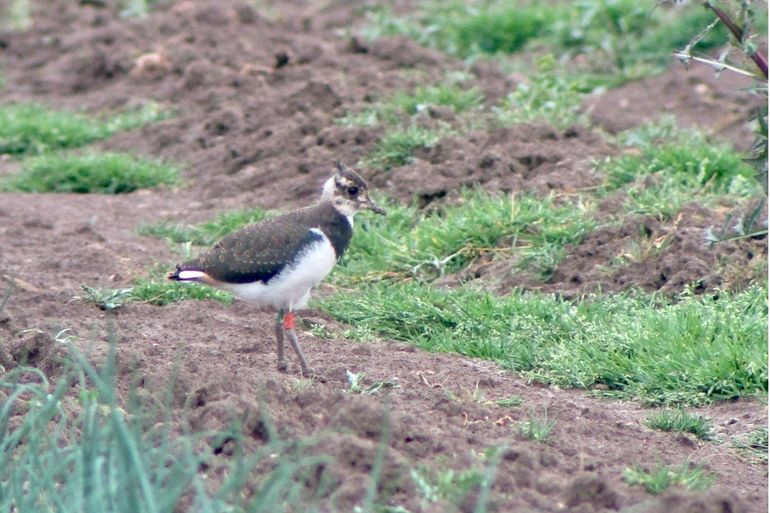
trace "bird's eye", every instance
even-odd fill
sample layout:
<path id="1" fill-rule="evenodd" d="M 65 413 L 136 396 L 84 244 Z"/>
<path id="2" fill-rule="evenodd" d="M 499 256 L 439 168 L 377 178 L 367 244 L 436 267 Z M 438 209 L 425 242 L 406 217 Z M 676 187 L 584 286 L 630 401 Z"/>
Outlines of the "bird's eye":
<path id="1" fill-rule="evenodd" d="M 352 186 L 347 188 L 347 191 L 350 196 L 356 196 L 358 193 L 358 189 L 356 186 Z"/>

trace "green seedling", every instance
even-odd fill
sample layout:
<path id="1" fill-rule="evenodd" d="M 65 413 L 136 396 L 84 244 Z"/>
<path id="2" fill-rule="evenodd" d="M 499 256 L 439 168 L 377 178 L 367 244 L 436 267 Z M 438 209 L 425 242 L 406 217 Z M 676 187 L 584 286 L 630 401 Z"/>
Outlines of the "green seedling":
<path id="1" fill-rule="evenodd" d="M 562 128 L 586 121 L 580 112 L 582 100 L 584 96 L 580 83 L 565 77 L 561 70 L 557 66 L 553 55 L 547 55 L 539 59 L 537 73 L 532 77 L 530 83 L 520 83 L 514 91 L 508 94 L 501 104 L 493 108 L 499 122 L 505 125 L 509 125 L 538 120 L 546 121 L 555 126 Z"/>
<path id="2" fill-rule="evenodd" d="M 392 168 L 405 165 L 411 163 L 417 150 L 430 148 L 440 141 L 441 135 L 436 131 L 410 124 L 406 129 L 394 129 L 387 132 L 377 144 L 372 152 L 364 159 L 363 164 L 374 168 L 388 170 Z"/>
<path id="3" fill-rule="evenodd" d="M 494 404 L 500 407 L 505 408 L 515 408 L 521 406 L 523 403 L 523 398 L 517 395 L 513 395 L 505 398 L 503 398 L 493 401 Z"/>
<path id="4" fill-rule="evenodd" d="M 396 382 L 388 380 L 383 380 L 374 382 L 368 385 L 363 384 L 366 375 L 364 372 L 354 373 L 346 369 L 346 374 L 348 381 L 350 391 L 357 394 L 368 395 L 373 395 L 385 389 L 391 389 L 401 387 Z"/>
<path id="5" fill-rule="evenodd" d="M 543 443 L 547 441 L 551 434 L 556 422 L 548 418 L 547 409 L 544 409 L 542 419 L 535 416 L 534 411 L 530 411 L 528 420 L 520 423 L 519 428 L 521 434 L 526 438 L 530 440 Z"/>
<path id="6" fill-rule="evenodd" d="M 410 94 L 402 92 L 396 94 L 391 101 L 396 108 L 410 115 L 416 114 L 430 106 L 444 106 L 452 108 L 456 112 L 462 112 L 478 108 L 483 103 L 483 95 L 476 89 L 464 89 L 455 84 L 441 84 L 437 85 L 420 86 Z"/>
<path id="7" fill-rule="evenodd" d="M 83 300 L 94 304 L 103 310 L 110 311 L 118 309 L 131 299 L 133 290 L 132 288 L 115 289 L 105 288 L 96 288 L 85 285 L 80 285 L 84 292 L 84 296 L 76 296 L 75 299 Z"/>
<path id="8" fill-rule="evenodd" d="M 448 469 L 441 471 L 433 471 L 426 469 L 412 469 L 410 473 L 413 481 L 425 504 L 436 503 L 440 501 L 447 501 L 451 504 L 457 504 L 475 488 L 479 487 L 484 482 L 484 475 L 477 470 L 471 469 L 459 472 L 453 469 Z"/>
<path id="9" fill-rule="evenodd" d="M 768 460 L 768 429 L 765 427 L 753 431 L 741 438 L 737 438 L 732 441 L 732 445 L 738 449 L 751 461 L 760 462 L 766 464 Z"/>
<path id="10" fill-rule="evenodd" d="M 673 485 L 680 485 L 693 490 L 704 490 L 710 487 L 715 480 L 714 476 L 706 472 L 701 466 L 691 466 L 687 461 L 679 466 L 668 466 L 661 464 L 649 471 L 637 466 L 623 469 L 623 480 L 631 486 L 643 486 L 648 493 L 657 495 Z"/>
<path id="11" fill-rule="evenodd" d="M 702 440 L 708 440 L 712 438 L 712 424 L 710 419 L 704 416 L 691 414 L 682 409 L 677 409 L 673 410 L 665 410 L 649 414 L 645 419 L 645 423 L 649 428 L 665 431 L 674 431 L 690 433 L 695 435 Z"/>
<path id="12" fill-rule="evenodd" d="M 364 30 L 365 36 L 370 39 L 386 36 L 405 35 L 426 46 L 440 49 L 463 58 L 479 55 L 508 54 L 520 50 L 529 41 L 545 33 L 549 24 L 560 15 L 561 10 L 557 8 L 544 9 L 498 1 L 472 5 L 458 1 L 427 3 L 424 8 L 408 18 L 395 17 L 388 9 L 379 9 L 371 13 L 368 26 Z"/>

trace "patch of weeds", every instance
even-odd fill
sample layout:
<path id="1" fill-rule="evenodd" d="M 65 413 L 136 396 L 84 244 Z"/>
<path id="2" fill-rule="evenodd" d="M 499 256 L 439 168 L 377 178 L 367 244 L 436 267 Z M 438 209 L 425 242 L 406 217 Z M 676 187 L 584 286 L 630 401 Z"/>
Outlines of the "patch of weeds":
<path id="1" fill-rule="evenodd" d="M 748 437 L 748 445 L 752 448 L 767 453 L 768 449 L 768 428 L 754 430 Z"/>
<path id="2" fill-rule="evenodd" d="M 409 37 L 424 46 L 435 48 L 463 58 L 514 53 L 529 45 L 545 46 L 562 60 L 580 61 L 578 67 L 589 74 L 593 86 L 613 87 L 630 80 L 661 71 L 671 60 L 671 52 L 685 45 L 715 18 L 699 5 L 669 7 L 658 3 L 642 4 L 634 0 L 584 0 L 543 8 L 533 3 L 493 1 L 480 3 L 452 2 L 427 2 L 416 12 L 407 17 L 396 17 L 387 9 L 372 10 L 364 35 L 369 39 L 397 35 Z M 706 51 L 723 45 L 729 40 L 723 27 L 717 27 L 698 40 L 698 50 Z"/>
<path id="3" fill-rule="evenodd" d="M 653 429 L 669 432 L 674 431 L 690 433 L 695 435 L 700 439 L 709 441 L 712 437 L 712 425 L 711 420 L 707 417 L 700 415 L 691 414 L 682 409 L 675 409 L 673 410 L 665 410 L 649 414 L 645 419 L 645 425 Z"/>
<path id="4" fill-rule="evenodd" d="M 604 189 L 599 193 L 604 194 L 623 188 L 628 196 L 626 207 L 629 213 L 656 216 L 663 219 L 670 219 L 685 204 L 697 197 L 703 202 L 712 202 L 729 195 L 740 197 L 751 197 L 761 193 L 760 185 L 753 179 L 753 170 L 735 151 L 727 147 L 713 144 L 702 135 L 694 132 L 670 131 L 665 125 L 638 130 L 624 136 L 621 140 L 639 143 L 642 147 L 630 150 L 620 156 L 610 157 L 597 164 L 599 171 L 605 174 Z M 660 136 L 671 133 L 671 139 L 660 141 Z"/>
<path id="5" fill-rule="evenodd" d="M 761 428 L 751 432 L 743 439 L 734 439 L 732 445 L 740 450 L 751 459 L 762 462 L 767 463 L 768 459 L 768 428 Z"/>
<path id="6" fill-rule="evenodd" d="M 662 114 L 655 121 L 647 123 L 641 125 L 619 133 L 616 137 L 616 142 L 628 148 L 641 147 L 646 148 L 655 145 L 659 145 L 671 140 L 678 139 L 682 136 L 683 130 L 678 127 L 676 117 L 669 114 Z"/>
<path id="7" fill-rule="evenodd" d="M 83 285 L 84 295 L 75 297 L 74 299 L 91 302 L 103 310 L 113 310 L 121 307 L 130 302 L 141 302 L 164 306 L 175 302 L 187 300 L 213 300 L 229 305 L 233 300 L 232 295 L 224 291 L 200 284 L 194 283 L 183 283 L 165 279 L 165 273 L 170 267 L 157 266 L 146 276 L 136 278 L 130 287 L 120 289 L 98 288 Z"/>
<path id="8" fill-rule="evenodd" d="M 767 202 L 766 196 L 762 196 L 756 202 L 755 206 L 744 216 L 735 217 L 731 212 L 726 216 L 721 226 L 717 227 L 710 226 L 706 231 L 705 238 L 707 243 L 712 245 L 728 241 L 736 240 L 755 237 L 766 236 L 768 232 L 766 221 L 763 217 L 764 208 Z"/>
<path id="9" fill-rule="evenodd" d="M 461 113 L 476 109 L 482 105 L 484 97 L 478 89 L 474 88 L 467 89 L 461 86 L 456 79 L 449 77 L 448 82 L 431 85 L 419 86 L 411 92 L 399 91 L 372 105 L 366 107 L 358 112 L 349 112 L 335 122 L 347 126 L 376 126 L 380 124 L 395 126 L 402 124 L 405 120 L 405 116 L 412 116 L 432 106 L 443 106 L 451 108 L 454 112 Z"/>
<path id="10" fill-rule="evenodd" d="M 388 205 L 388 216 L 377 218 L 362 216 L 357 222 L 356 236 L 352 239 L 349 255 L 343 262 L 344 272 L 335 272 L 335 279 L 340 283 L 354 284 L 371 281 L 390 280 L 406 280 L 429 281 L 463 269 L 481 257 L 493 257 L 498 254 L 517 255 L 516 268 L 531 271 L 544 278 L 549 276 L 562 257 L 567 244 L 576 243 L 596 225 L 590 214 L 594 206 L 579 201 L 561 201 L 554 196 L 543 198 L 494 194 L 476 190 L 465 190 L 458 204 L 429 212 L 419 212 L 416 207 Z"/>
<path id="11" fill-rule="evenodd" d="M 7 191 L 30 192 L 79 193 L 93 193 L 112 194 L 129 193 L 138 189 L 177 184 L 179 172 L 176 168 L 158 161 L 147 160 L 123 153 L 87 153 L 83 154 L 47 154 L 28 158 L 23 161 L 21 171 L 0 183 L 0 189 Z"/>
<path id="12" fill-rule="evenodd" d="M 550 436 L 556 424 L 556 422 L 548 418 L 547 409 L 544 409 L 542 418 L 537 417 L 532 410 L 530 411 L 528 420 L 520 423 L 519 428 L 520 432 L 526 439 L 538 442 L 546 442 Z"/>
<path id="13" fill-rule="evenodd" d="M 32 15 L 31 0 L 10 0 L 0 11 L 1 20 L 0 21 L 0 27 L 15 31 L 25 31 L 32 25 Z"/>
<path id="14" fill-rule="evenodd" d="M 611 259 L 611 264 L 615 266 L 622 267 L 634 263 L 644 262 L 661 254 L 670 245 L 671 239 L 670 235 L 676 230 L 671 229 L 665 236 L 653 239 L 645 234 L 640 234 L 638 239 L 631 240 L 627 246 L 623 248 L 622 252 Z"/>
<path id="15" fill-rule="evenodd" d="M 155 102 L 148 102 L 139 107 L 118 112 L 112 115 L 104 117 L 100 122 L 103 136 L 108 136 L 118 132 L 132 130 L 149 124 L 168 119 L 173 115 L 170 111 L 161 107 L 161 105 Z"/>
<path id="16" fill-rule="evenodd" d="M 462 112 L 478 108 L 483 103 L 483 96 L 477 88 L 465 89 L 455 84 L 444 84 L 420 86 L 411 93 L 400 92 L 395 94 L 391 101 L 394 106 L 405 113 L 412 115 L 417 113 L 430 106 L 444 106 L 452 108 L 456 112 Z"/>
<path id="17" fill-rule="evenodd" d="M 124 17 L 143 17 L 148 15 L 156 4 L 160 3 L 163 0 L 122 0 L 121 4 L 123 8 L 120 14 Z"/>
<path id="18" fill-rule="evenodd" d="M 361 112 L 348 112 L 342 117 L 335 119 L 336 123 L 341 125 L 350 127 L 355 126 L 359 126 L 372 127 L 376 126 L 382 122 L 382 109 L 377 106 L 365 107 Z"/>
<path id="19" fill-rule="evenodd" d="M 523 403 L 523 397 L 516 395 L 511 396 L 495 400 L 493 403 L 498 406 L 504 408 L 515 408 L 521 406 Z"/>
<path id="20" fill-rule="evenodd" d="M 446 500 L 449 504 L 457 504 L 475 489 L 482 485 L 485 476 L 479 471 L 472 469 L 457 471 L 451 468 L 443 470 L 432 470 L 425 468 L 411 470 L 410 474 L 417 490 L 426 504 L 435 503 Z"/>
<path id="21" fill-rule="evenodd" d="M 354 373 L 346 369 L 346 374 L 350 391 L 353 393 L 365 395 L 373 395 L 383 390 L 391 389 L 401 387 L 393 381 L 385 380 L 376 381 L 368 385 L 363 384 L 366 376 L 365 372 Z"/>
<path id="22" fill-rule="evenodd" d="M 144 302 L 160 306 L 164 306 L 174 302 L 189 300 L 212 300 L 229 305 L 233 300 L 232 295 L 227 292 L 197 283 L 184 283 L 168 280 L 156 274 L 155 276 L 137 278 L 132 286 L 129 297 L 131 301 Z"/>
<path id="23" fill-rule="evenodd" d="M 310 388 L 316 381 L 312 378 L 296 377 L 291 379 L 290 384 L 292 391 L 297 392 L 302 392 Z"/>
<path id="24" fill-rule="evenodd" d="M 212 220 L 196 225 L 184 225 L 165 222 L 140 227 L 138 231 L 140 235 L 166 239 L 176 243 L 189 243 L 193 245 L 210 246 L 228 234 L 247 225 L 261 221 L 268 217 L 268 212 L 260 208 L 221 212 Z"/>
<path id="25" fill-rule="evenodd" d="M 640 399 L 648 404 L 660 405 L 671 404 L 693 405 L 766 393 L 768 385 L 767 288 L 756 284 L 741 292 L 699 297 L 685 294 L 675 299 L 641 293 L 593 298 L 577 304 L 554 297 L 517 291 L 506 297 L 497 297 L 485 292 L 466 289 L 447 290 L 423 284 L 379 281 L 316 302 L 334 318 L 352 326 L 346 336 L 353 338 L 378 336 L 411 343 L 430 351 L 456 352 L 469 356 L 489 358 L 532 379 L 567 387 L 590 388 L 601 383 L 607 396 Z"/>
<path id="26" fill-rule="evenodd" d="M 730 148 L 714 145 L 697 133 L 690 137 L 666 144 L 643 147 L 639 153 L 630 152 L 609 161 L 609 165 L 605 169 L 608 188 L 614 189 L 628 185 L 640 176 L 651 175 L 656 173 L 678 178 L 686 185 L 723 193 L 744 187 L 743 182 L 752 177 L 750 167 L 745 164 L 740 156 Z M 735 184 L 735 179 L 740 179 L 741 183 Z"/>
<path id="27" fill-rule="evenodd" d="M 69 112 L 52 110 L 37 104 L 14 104 L 0 107 L 0 154 L 10 154 L 15 155 L 29 153 L 41 153 L 51 149 L 70 148 L 82 146 L 103 137 L 103 129 L 88 116 Z"/>
<path id="28" fill-rule="evenodd" d="M 580 112 L 583 96 L 580 83 L 573 79 L 567 78 L 563 72 L 557 68 L 555 58 L 551 55 L 547 55 L 539 59 L 537 71 L 531 79 L 530 83 L 518 83 L 516 90 L 508 94 L 499 106 L 492 107 L 499 122 L 505 125 L 521 123 L 536 120 L 544 120 L 557 127 L 563 128 L 584 121 Z"/>
<path id="29" fill-rule="evenodd" d="M 325 340 L 335 340 L 337 336 L 334 331 L 330 330 L 327 326 L 322 323 L 318 322 L 312 322 L 309 326 L 309 331 L 314 337 Z"/>
<path id="30" fill-rule="evenodd" d="M 572 8 L 554 23 L 552 34 L 547 39 L 555 46 L 570 55 L 580 54 L 586 56 L 586 67 L 596 75 L 596 81 L 610 87 L 660 71 L 671 62 L 671 51 L 683 46 L 714 18 L 698 4 L 687 7 L 673 7 L 651 3 L 641 3 L 634 0 L 583 0 L 572 3 Z M 727 43 L 727 32 L 720 28 L 709 33 L 699 43 L 698 48 L 705 51 Z"/>
<path id="31" fill-rule="evenodd" d="M 150 103 L 140 108 L 118 113 L 104 120 L 81 114 L 65 111 L 54 110 L 37 104 L 15 104 L 0 106 L 0 154 L 20 155 L 25 154 L 39 154 L 47 151 L 80 147 L 109 136 L 119 131 L 132 129 L 168 117 L 168 112 L 163 110 L 156 103 Z"/>
<path id="32" fill-rule="evenodd" d="M 528 6 L 502 1 L 495 1 L 471 4 L 459 1 L 443 2 L 428 2 L 416 13 L 407 18 L 394 17 L 388 9 L 380 9 L 370 13 L 368 26 L 364 30 L 364 34 L 369 40 L 385 36 L 407 36 L 426 46 L 438 49 L 463 58 L 476 55 L 510 54 L 520 50 L 529 41 L 544 34 L 551 23 L 560 16 L 560 9 L 552 6 L 547 9 L 534 5 Z"/>
<path id="33" fill-rule="evenodd" d="M 648 471 L 639 466 L 624 468 L 623 473 L 623 480 L 630 486 L 641 485 L 650 494 L 659 494 L 672 485 L 681 485 L 692 490 L 704 490 L 709 488 L 715 480 L 714 476 L 701 467 L 691 465 L 687 461 L 681 465 L 672 467 L 659 464 L 653 469 Z"/>
<path id="34" fill-rule="evenodd" d="M 107 288 L 96 288 L 85 285 L 80 285 L 84 292 L 84 296 L 77 296 L 73 299 L 81 300 L 95 304 L 102 310 L 111 311 L 119 308 L 131 299 L 132 288 L 115 289 Z"/>
<path id="35" fill-rule="evenodd" d="M 149 406 L 131 391 L 126 401 L 119 401 L 117 387 L 116 343 L 113 339 L 106 361 L 97 369 L 70 344 L 60 380 L 52 383 L 38 368 L 18 367 L 0 376 L 0 386 L 4 400 L 0 409 L 0 510 L 29 512 L 52 511 L 105 511 L 124 513 L 140 511 L 166 513 L 188 508 L 195 511 L 254 511 L 254 503 L 271 512 L 293 511 L 298 500 L 307 496 L 302 489 L 308 473 L 317 470 L 321 458 L 304 455 L 304 440 L 270 441 L 262 448 L 252 449 L 237 425 L 227 430 L 191 434 L 184 427 L 188 421 L 169 422 L 171 403 Z M 210 440 L 229 440 L 237 457 L 221 459 L 212 454 Z M 215 465 L 223 471 L 222 479 L 214 485 L 202 470 Z M 168 391 L 167 402 L 174 395 Z M 168 386 L 173 389 L 173 378 Z"/>
<path id="36" fill-rule="evenodd" d="M 668 18 L 668 23 L 662 23 L 660 27 L 651 33 L 640 42 L 640 52 L 650 56 L 653 62 L 668 65 L 670 61 L 670 54 L 671 50 L 681 49 L 690 44 L 700 31 L 707 27 L 716 20 L 716 16 L 700 4 L 695 4 L 680 10 L 675 15 Z M 722 24 L 717 24 L 701 35 L 692 46 L 701 52 L 706 52 L 720 48 L 727 44 L 729 40 L 728 30 Z M 758 20 L 758 30 L 767 32 L 766 14 Z M 665 15 L 671 11 L 663 9 L 660 14 Z"/>
<path id="37" fill-rule="evenodd" d="M 386 170 L 411 163 L 417 150 L 428 149 L 434 146 L 443 136 L 437 131 L 412 124 L 405 129 L 399 128 L 389 130 L 377 144 L 371 153 L 362 161 L 363 165 L 374 168 Z"/>

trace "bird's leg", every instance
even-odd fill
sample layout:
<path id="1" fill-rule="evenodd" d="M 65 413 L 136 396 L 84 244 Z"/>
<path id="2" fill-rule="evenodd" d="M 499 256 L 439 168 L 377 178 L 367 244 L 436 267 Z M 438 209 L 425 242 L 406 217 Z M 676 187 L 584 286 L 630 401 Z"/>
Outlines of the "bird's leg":
<path id="1" fill-rule="evenodd" d="M 314 373 L 308 366 L 299 344 L 294 328 L 295 326 L 295 315 L 291 310 L 285 313 L 283 320 L 283 326 L 290 343 L 298 357 L 303 375 L 310 376 Z"/>
<path id="2" fill-rule="evenodd" d="M 277 316 L 275 330 L 277 346 L 277 369 L 282 372 L 287 369 L 284 352 L 284 340 L 283 323 L 285 319 L 285 314 L 284 310 L 279 310 Z"/>

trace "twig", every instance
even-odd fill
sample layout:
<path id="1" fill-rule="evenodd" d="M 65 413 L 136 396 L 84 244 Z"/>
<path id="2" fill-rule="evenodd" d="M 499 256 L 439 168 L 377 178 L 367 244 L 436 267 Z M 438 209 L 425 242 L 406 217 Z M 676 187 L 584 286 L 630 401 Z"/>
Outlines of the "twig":
<path id="1" fill-rule="evenodd" d="M 729 70 L 742 75 L 754 78 L 760 78 L 755 74 L 740 68 L 721 62 L 716 61 L 712 59 L 699 57 L 682 52 L 674 52 L 674 56 L 683 61 L 691 60 L 690 59 L 710 65 L 716 68 L 729 69 Z"/>
<path id="2" fill-rule="evenodd" d="M 713 11 L 730 31 L 737 40 L 742 44 L 744 40 L 744 30 L 735 23 L 723 10 L 716 6 L 712 5 L 710 1 L 704 3 L 705 7 Z M 757 49 L 748 54 L 763 74 L 766 80 L 768 77 L 768 66 L 765 57 Z"/>

